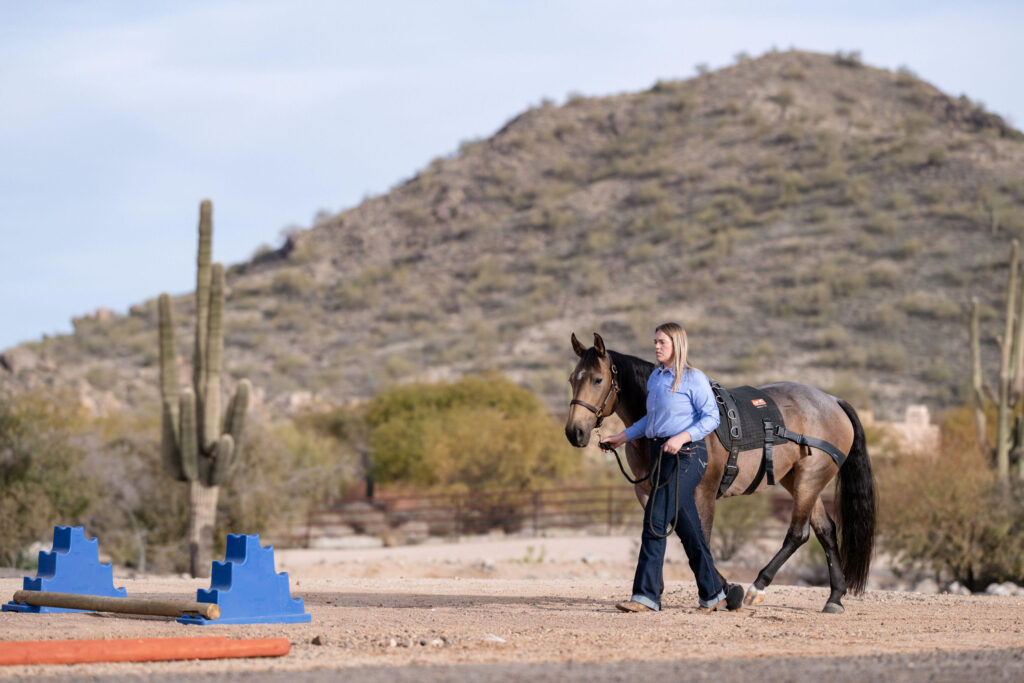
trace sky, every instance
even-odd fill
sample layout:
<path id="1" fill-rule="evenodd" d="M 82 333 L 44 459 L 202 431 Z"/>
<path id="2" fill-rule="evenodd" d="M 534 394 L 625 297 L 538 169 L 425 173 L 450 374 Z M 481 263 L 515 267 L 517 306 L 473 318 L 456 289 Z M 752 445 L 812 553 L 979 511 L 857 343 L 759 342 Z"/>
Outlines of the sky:
<path id="1" fill-rule="evenodd" d="M 1024 127 L 1024 95 L 1019 37 L 1024 29 L 1024 2 L 866 1 L 859 2 L 742 0 L 735 2 L 556 0 L 497 1 L 190 0 L 0 0 L 0 348 L 71 330 L 70 318 L 103 307 L 119 312 L 162 292 L 183 293 L 194 287 L 198 202 L 207 197 L 214 201 L 214 259 L 230 264 L 246 260 L 260 245 L 278 246 L 286 229 L 310 226 L 317 211 L 338 212 L 402 183 L 438 156 L 453 155 L 462 141 L 490 136 L 512 117 L 546 98 L 561 104 L 569 93 L 597 96 L 644 90 L 658 80 L 692 78 L 697 64 L 725 67 L 741 52 L 755 57 L 769 50 L 860 51 L 866 64 L 894 69 L 904 66 L 951 95 L 965 94 L 1020 128 Z"/>

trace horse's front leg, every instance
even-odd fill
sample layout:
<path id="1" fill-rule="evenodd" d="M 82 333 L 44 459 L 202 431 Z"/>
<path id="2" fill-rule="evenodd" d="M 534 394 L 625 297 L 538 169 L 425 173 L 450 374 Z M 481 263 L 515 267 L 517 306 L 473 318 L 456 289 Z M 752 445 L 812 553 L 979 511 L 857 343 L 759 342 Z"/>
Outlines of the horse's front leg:
<path id="1" fill-rule="evenodd" d="M 766 566 L 762 568 L 754 582 L 748 589 L 743 602 L 748 605 L 760 604 L 764 599 L 764 592 L 784 563 L 808 540 L 810 533 L 810 518 L 817 496 L 798 495 L 799 490 L 794 484 L 794 477 L 792 471 L 779 482 L 793 495 L 794 505 L 790 525 L 781 548 Z"/>

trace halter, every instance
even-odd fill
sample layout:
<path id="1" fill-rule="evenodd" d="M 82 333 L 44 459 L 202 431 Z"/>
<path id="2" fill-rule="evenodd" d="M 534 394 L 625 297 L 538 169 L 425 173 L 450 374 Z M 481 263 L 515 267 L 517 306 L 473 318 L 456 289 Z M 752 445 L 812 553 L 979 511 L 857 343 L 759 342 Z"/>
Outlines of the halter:
<path id="1" fill-rule="evenodd" d="M 606 413 L 604 411 L 611 398 L 619 393 L 620 388 L 617 377 L 617 366 L 612 362 L 611 367 L 612 383 L 599 408 L 581 400 L 573 398 L 570 402 L 570 406 L 575 405 L 580 405 L 596 415 L 597 419 L 595 425 L 595 429 L 600 427 L 603 419 L 611 415 L 613 410 Z"/>

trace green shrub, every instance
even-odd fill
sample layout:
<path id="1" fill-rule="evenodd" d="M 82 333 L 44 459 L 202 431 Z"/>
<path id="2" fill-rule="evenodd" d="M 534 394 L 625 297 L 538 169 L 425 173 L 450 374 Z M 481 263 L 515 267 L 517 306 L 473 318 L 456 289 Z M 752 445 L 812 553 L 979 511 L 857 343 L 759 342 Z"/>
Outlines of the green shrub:
<path id="1" fill-rule="evenodd" d="M 562 430 L 539 398 L 500 375 L 492 374 L 466 377 L 454 384 L 411 384 L 395 388 L 378 396 L 370 405 L 367 414 L 373 473 L 377 481 L 454 491 L 500 488 L 528 489 L 547 486 L 578 469 L 581 453 L 566 443 Z"/>

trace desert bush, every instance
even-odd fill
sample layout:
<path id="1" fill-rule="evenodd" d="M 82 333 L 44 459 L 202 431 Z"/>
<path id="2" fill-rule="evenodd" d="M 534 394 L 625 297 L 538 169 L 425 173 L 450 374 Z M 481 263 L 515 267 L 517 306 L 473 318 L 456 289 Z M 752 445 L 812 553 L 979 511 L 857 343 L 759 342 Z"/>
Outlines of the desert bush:
<path id="1" fill-rule="evenodd" d="M 971 408 L 966 407 L 949 412 L 941 422 L 941 441 L 939 452 L 933 457 L 898 453 L 879 473 L 881 543 L 893 556 L 902 571 L 926 571 L 940 579 L 946 577 L 957 580 L 973 590 L 982 590 L 991 582 L 1024 581 L 1024 492 L 1021 488 L 1005 489 L 997 484 L 987 454 L 979 452 Z"/>
<path id="2" fill-rule="evenodd" d="M 930 149 L 927 154 L 926 160 L 929 165 L 936 166 L 944 164 L 948 159 L 948 151 L 946 147 L 941 145 L 939 145 Z"/>
<path id="3" fill-rule="evenodd" d="M 891 287 L 896 284 L 903 278 L 904 270 L 894 262 L 888 261 L 874 263 L 865 270 L 869 285 L 873 287 Z"/>
<path id="4" fill-rule="evenodd" d="M 307 294 L 315 287 L 315 283 L 311 277 L 295 270 L 284 270 L 276 273 L 271 283 L 271 292 L 276 295 L 288 297 L 297 296 L 301 296 Z"/>
<path id="5" fill-rule="evenodd" d="M 892 342 L 881 342 L 871 345 L 867 350 L 867 366 L 871 369 L 883 371 L 897 371 L 905 369 L 909 357 L 905 348 L 899 342 Z"/>
<path id="6" fill-rule="evenodd" d="M 830 394 L 842 398 L 861 411 L 870 409 L 872 404 L 872 390 L 859 379 L 858 375 L 851 372 L 838 373 L 833 382 L 827 389 Z"/>
<path id="7" fill-rule="evenodd" d="M 872 214 L 866 222 L 865 227 L 869 232 L 879 235 L 895 235 L 899 230 L 899 224 L 893 217 L 886 213 L 881 212 L 877 212 Z"/>
<path id="8" fill-rule="evenodd" d="M 943 294 L 918 291 L 908 295 L 900 302 L 900 306 L 907 314 L 936 319 L 955 319 L 961 317 L 963 313 L 961 306 Z"/>
<path id="9" fill-rule="evenodd" d="M 0 565 L 12 567 L 27 567 L 35 560 L 26 554 L 28 544 L 45 539 L 57 519 L 66 524 L 78 522 L 90 504 L 90 487 L 83 485 L 81 479 L 84 472 L 80 469 L 85 453 L 74 440 L 74 433 L 84 419 L 73 396 L 49 396 L 39 393 L 11 396 L 0 393 Z"/>
<path id="10" fill-rule="evenodd" d="M 864 65 L 861 60 L 861 52 L 858 50 L 852 50 L 845 52 L 839 49 L 833 56 L 833 63 L 839 66 L 850 68 L 858 68 Z"/>
<path id="11" fill-rule="evenodd" d="M 632 205 L 637 206 L 652 204 L 662 201 L 668 197 L 666 190 L 657 181 L 649 181 L 639 186 L 632 191 L 629 196 L 627 202 Z"/>
<path id="12" fill-rule="evenodd" d="M 819 331 L 816 341 L 816 345 L 820 348 L 828 348 L 832 349 L 839 348 L 846 345 L 849 340 L 849 335 L 845 327 L 837 323 L 834 323 Z"/>
<path id="13" fill-rule="evenodd" d="M 464 491 L 483 488 L 523 489 L 544 487 L 575 471 L 580 464 L 580 452 L 567 446 L 561 428 L 538 397 L 496 373 L 466 377 L 454 384 L 413 384 L 397 387 L 380 395 L 369 405 L 367 416 L 373 475 L 380 483 L 397 483 L 451 491 Z"/>
<path id="14" fill-rule="evenodd" d="M 97 365 L 90 368 L 85 375 L 85 379 L 94 387 L 102 391 L 106 391 L 111 389 L 116 385 L 118 376 L 117 370 L 113 367 L 105 365 Z"/>
<path id="15" fill-rule="evenodd" d="M 905 259 L 913 257 L 921 253 L 925 246 L 924 242 L 918 238 L 910 238 L 903 241 L 893 253 L 893 256 L 900 259 Z"/>
<path id="16" fill-rule="evenodd" d="M 867 330 L 874 331 L 885 331 L 894 329 L 898 324 L 902 323 L 905 319 L 903 312 L 890 302 L 884 301 L 879 304 L 866 315 L 862 327 Z"/>

